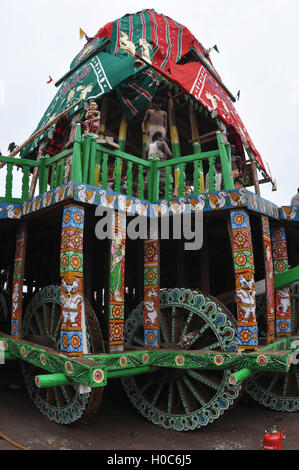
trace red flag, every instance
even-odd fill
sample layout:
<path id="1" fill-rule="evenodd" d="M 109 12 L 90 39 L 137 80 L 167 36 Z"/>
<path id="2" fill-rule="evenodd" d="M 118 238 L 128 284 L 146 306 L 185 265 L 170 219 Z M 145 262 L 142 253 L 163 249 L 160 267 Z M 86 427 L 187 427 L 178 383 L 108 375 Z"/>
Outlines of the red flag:
<path id="1" fill-rule="evenodd" d="M 50 84 L 53 80 L 51 76 L 49 76 L 49 81 L 47 81 L 47 84 Z"/>

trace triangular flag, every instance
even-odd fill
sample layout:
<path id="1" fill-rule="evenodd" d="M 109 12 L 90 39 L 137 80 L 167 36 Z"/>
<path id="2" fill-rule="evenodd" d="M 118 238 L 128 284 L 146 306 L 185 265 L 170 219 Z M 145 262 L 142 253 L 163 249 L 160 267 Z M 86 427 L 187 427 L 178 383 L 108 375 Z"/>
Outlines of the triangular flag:
<path id="1" fill-rule="evenodd" d="M 80 30 L 80 39 L 81 39 L 85 36 L 86 38 L 87 35 L 86 34 L 82 29 L 81 27 Z"/>
<path id="2" fill-rule="evenodd" d="M 217 52 L 218 54 L 219 52 L 217 45 L 215 45 L 214 48 Z"/>

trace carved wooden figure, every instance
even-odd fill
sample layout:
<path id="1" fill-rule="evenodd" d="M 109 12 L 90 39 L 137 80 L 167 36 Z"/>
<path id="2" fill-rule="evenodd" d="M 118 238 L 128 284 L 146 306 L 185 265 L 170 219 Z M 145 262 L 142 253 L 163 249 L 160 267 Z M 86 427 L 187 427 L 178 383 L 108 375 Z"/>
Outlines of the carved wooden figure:
<path id="1" fill-rule="evenodd" d="M 112 238 L 110 244 L 110 262 L 109 297 L 109 352 L 122 352 L 124 349 L 124 307 L 125 285 L 125 264 L 126 242 L 126 213 L 120 211 L 114 213 L 112 217 Z"/>
<path id="2" fill-rule="evenodd" d="M 26 252 L 27 236 L 27 228 L 24 223 L 20 225 L 17 236 L 16 243 L 15 257 L 13 278 L 12 291 L 12 303 L 11 326 L 11 335 L 20 338 L 22 337 L 22 312 L 23 290 L 23 286 L 24 272 Z"/>
<path id="3" fill-rule="evenodd" d="M 60 344 L 60 349 L 66 354 L 72 356 L 78 356 L 87 352 L 86 341 L 85 320 L 85 316 L 83 294 L 83 244 L 84 222 L 84 208 L 74 205 L 69 205 L 64 208 L 62 225 L 60 269 L 61 273 L 61 290 L 62 318 Z"/>
<path id="4" fill-rule="evenodd" d="M 276 316 L 276 332 L 277 336 L 291 336 L 291 320 L 292 316 L 291 309 L 291 294 L 289 285 L 278 289 L 275 292 Z M 276 228 L 278 229 L 273 229 L 271 237 L 272 239 L 273 261 L 274 267 L 274 275 L 279 274 L 288 270 L 288 258 L 287 245 L 285 231 L 283 227 Z"/>
<path id="5" fill-rule="evenodd" d="M 273 259 L 272 253 L 271 238 L 269 218 L 265 216 L 262 216 L 261 219 L 264 253 L 265 275 L 266 288 L 266 292 L 267 318 L 267 343 L 271 343 L 275 338 L 275 307 L 274 284 Z"/>
<path id="6" fill-rule="evenodd" d="M 254 264 L 250 222 L 248 213 L 243 210 L 239 210 L 230 212 L 230 223 L 229 230 L 231 235 L 231 239 L 235 276 L 237 302 L 238 324 L 238 349 L 254 349 L 258 344 L 258 330 L 256 316 L 256 299 L 255 280 L 254 276 L 255 272 Z"/>

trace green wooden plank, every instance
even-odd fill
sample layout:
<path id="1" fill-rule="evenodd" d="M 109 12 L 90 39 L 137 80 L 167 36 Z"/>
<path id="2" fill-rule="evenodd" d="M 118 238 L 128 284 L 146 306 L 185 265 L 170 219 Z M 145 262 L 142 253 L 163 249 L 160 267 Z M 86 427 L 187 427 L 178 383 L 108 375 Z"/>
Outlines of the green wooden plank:
<path id="1" fill-rule="evenodd" d="M 118 156 L 115 161 L 115 184 L 114 188 L 115 192 L 120 193 L 121 187 L 122 166 L 122 161 Z"/>
<path id="2" fill-rule="evenodd" d="M 5 187 L 5 197 L 8 198 L 12 198 L 12 191 L 13 173 L 13 165 L 12 163 L 8 163 L 7 165 L 7 169 Z"/>
<path id="3" fill-rule="evenodd" d="M 101 176 L 100 186 L 104 189 L 107 189 L 108 185 L 108 155 L 107 153 L 103 153 L 102 159 Z"/>
<path id="4" fill-rule="evenodd" d="M 91 145 L 91 135 L 86 135 L 83 141 L 83 149 L 82 168 L 83 173 L 82 178 L 82 182 L 87 184 L 88 182 L 89 168 L 90 161 Z"/>
<path id="5" fill-rule="evenodd" d="M 73 149 L 73 157 L 72 162 L 71 175 L 70 179 L 75 182 L 82 183 L 82 163 L 81 156 L 82 152 L 81 145 L 81 126 L 77 125 L 74 144 Z"/>
<path id="6" fill-rule="evenodd" d="M 132 196 L 133 180 L 133 174 L 132 170 L 133 164 L 132 162 L 128 162 L 127 169 L 127 194 L 128 196 Z"/>
<path id="7" fill-rule="evenodd" d="M 215 164 L 216 158 L 214 157 L 210 158 L 209 159 L 209 191 L 210 193 L 215 192 Z"/>
<path id="8" fill-rule="evenodd" d="M 296 267 L 288 270 L 282 273 L 278 274 L 274 276 L 274 285 L 275 289 L 277 289 L 290 284 L 299 280 L 299 266 Z"/>
<path id="9" fill-rule="evenodd" d="M 50 189 L 56 188 L 57 186 L 57 165 L 56 163 L 51 166 L 51 174 Z"/>
<path id="10" fill-rule="evenodd" d="M 21 169 L 23 170 L 22 187 L 22 198 L 23 200 L 27 200 L 29 197 L 29 177 L 30 167 L 25 166 Z"/>
<path id="11" fill-rule="evenodd" d="M 169 199 L 171 198 L 172 190 L 172 182 L 171 178 L 172 174 L 172 168 L 169 166 L 167 166 L 165 170 L 165 190 L 164 195 L 165 199 Z"/>
<path id="12" fill-rule="evenodd" d="M 179 197 L 183 197 L 185 195 L 186 183 L 186 164 L 182 164 L 180 165 L 179 166 L 180 173 L 179 176 Z"/>
<path id="13" fill-rule="evenodd" d="M 90 155 L 89 162 L 89 167 L 88 184 L 95 186 L 95 178 L 96 158 L 96 140 L 94 137 L 91 141 Z"/>
<path id="14" fill-rule="evenodd" d="M 219 148 L 222 170 L 223 179 L 224 187 L 225 190 L 230 190 L 234 189 L 234 181 L 232 175 L 231 167 L 231 163 L 224 144 L 223 139 L 221 132 L 217 132 L 217 140 Z"/>
<path id="15" fill-rule="evenodd" d="M 143 167 L 142 165 L 138 165 L 138 196 L 140 199 L 144 199 L 144 180 L 143 171 Z"/>

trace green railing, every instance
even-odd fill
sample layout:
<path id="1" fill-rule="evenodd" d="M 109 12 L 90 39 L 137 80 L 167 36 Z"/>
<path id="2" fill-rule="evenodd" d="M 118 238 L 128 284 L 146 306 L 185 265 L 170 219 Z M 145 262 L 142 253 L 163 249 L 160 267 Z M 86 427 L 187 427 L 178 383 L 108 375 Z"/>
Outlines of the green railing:
<path id="1" fill-rule="evenodd" d="M 65 151 L 53 157 L 43 156 L 37 161 L 7 157 L 0 157 L 0 162 L 4 163 L 6 168 L 2 169 L 0 173 L 0 179 L 2 171 L 6 171 L 5 182 L 5 196 L 0 198 L 0 202 L 24 202 L 32 195 L 32 181 L 38 181 L 38 192 L 42 194 L 63 184 L 68 181 L 72 181 L 106 189 L 147 200 L 151 202 L 176 196 L 181 197 L 190 193 L 188 187 L 194 196 L 203 192 L 215 192 L 215 164 L 216 158 L 220 158 L 222 169 L 222 186 L 226 191 L 235 188 L 231 172 L 229 146 L 223 143 L 221 132 L 217 133 L 218 148 L 209 152 L 200 152 L 187 156 L 175 158 L 164 161 L 153 159 L 146 160 L 109 147 L 98 143 L 95 137 L 88 135 L 82 139 L 80 126 L 78 124 L 73 148 Z M 13 178 L 13 166 L 21 167 L 23 173 L 21 197 L 17 198 L 12 198 Z M 208 168 L 208 188 L 205 187 L 204 165 L 206 174 Z M 33 174 L 30 191 L 30 175 L 33 169 Z"/>
<path id="2" fill-rule="evenodd" d="M 234 189 L 234 182 L 232 176 L 229 148 L 223 142 L 221 133 L 217 134 L 218 149 L 208 152 L 201 152 L 188 156 L 162 161 L 155 159 L 144 160 L 121 151 L 112 149 L 97 143 L 96 138 L 87 135 L 81 142 L 81 131 L 78 125 L 74 147 L 72 173 L 72 179 L 81 182 L 105 189 L 110 189 L 117 193 L 124 193 L 129 196 L 135 196 L 152 202 L 163 198 L 168 199 L 174 196 L 182 197 L 188 194 L 188 187 L 192 189 L 192 194 L 196 195 L 204 192 L 206 188 L 209 192 L 216 192 L 215 165 L 216 158 L 221 158 L 223 189 L 228 190 Z M 208 188 L 205 187 L 204 160 L 208 169 Z M 189 177 L 187 179 L 186 170 L 188 166 Z M 175 182 L 176 178 L 178 182 L 177 188 Z"/>
<path id="3" fill-rule="evenodd" d="M 30 171 L 31 167 L 39 167 L 39 163 L 34 161 L 17 158 L 0 156 L 0 163 L 4 164 L 0 171 L 1 185 L 1 194 L 3 194 L 3 189 L 5 190 L 4 195 L 0 197 L 0 202 L 17 203 L 26 201 L 29 197 L 29 189 Z M 13 169 L 15 168 L 21 168 L 22 173 L 21 184 L 21 188 L 14 187 L 14 178 Z M 13 197 L 13 190 L 19 190 L 20 196 L 18 197 Z M 16 179 L 20 180 L 20 176 Z M 19 181 L 16 183 L 19 185 Z"/>
<path id="4" fill-rule="evenodd" d="M 34 178 L 34 171 L 38 171 L 37 182 L 38 180 L 38 194 L 42 194 L 47 191 L 61 185 L 65 181 L 66 159 L 72 155 L 73 150 L 67 150 L 53 157 L 47 156 L 42 156 L 39 161 L 30 160 L 19 158 L 8 157 L 0 156 L 0 164 L 4 165 L 0 170 L 1 192 L 0 202 L 13 203 L 22 203 L 30 198 L 30 177 L 32 173 Z M 22 173 L 21 184 L 20 188 L 20 177 L 16 176 L 13 171 L 14 168 L 21 169 Z M 17 192 L 20 194 L 16 197 L 13 197 L 13 192 Z"/>

